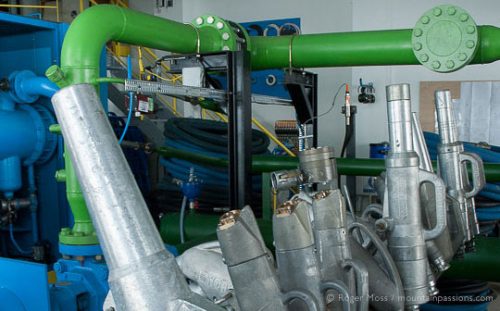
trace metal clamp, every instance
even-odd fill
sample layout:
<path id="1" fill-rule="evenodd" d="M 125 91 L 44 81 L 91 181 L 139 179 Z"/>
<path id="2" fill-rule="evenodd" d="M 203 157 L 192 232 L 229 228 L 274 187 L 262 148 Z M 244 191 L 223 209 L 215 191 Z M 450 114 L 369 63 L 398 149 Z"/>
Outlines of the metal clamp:
<path id="1" fill-rule="evenodd" d="M 354 272 L 356 279 L 356 296 L 361 298 L 358 305 L 358 310 L 363 311 L 368 310 L 369 304 L 369 276 L 368 271 L 365 265 L 362 261 L 354 259 L 344 261 L 343 268 L 352 268 Z"/>
<path id="2" fill-rule="evenodd" d="M 477 154 L 465 152 L 461 152 L 460 155 L 460 163 L 468 162 L 471 164 L 472 170 L 472 183 L 473 189 L 465 193 L 466 198 L 471 198 L 481 191 L 484 186 L 486 182 L 485 179 L 483 162 L 481 158 Z"/>
<path id="3" fill-rule="evenodd" d="M 419 170 L 419 184 L 426 182 L 433 184 L 435 189 L 436 218 L 436 224 L 433 229 L 428 230 L 424 230 L 424 238 L 427 242 L 427 240 L 435 239 L 437 237 L 443 232 L 446 227 L 447 220 L 446 199 L 446 187 L 444 183 L 441 178 L 434 174 L 423 170 Z"/>

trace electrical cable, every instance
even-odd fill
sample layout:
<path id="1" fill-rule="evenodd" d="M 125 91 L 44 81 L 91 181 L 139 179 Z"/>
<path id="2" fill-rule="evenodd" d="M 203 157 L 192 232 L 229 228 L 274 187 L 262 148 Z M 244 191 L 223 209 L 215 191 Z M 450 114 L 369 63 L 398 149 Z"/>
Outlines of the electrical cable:
<path id="1" fill-rule="evenodd" d="M 322 117 L 326 115 L 332 111 L 335 105 L 337 97 L 342 89 L 346 84 L 347 83 L 342 83 L 337 90 L 335 94 L 331 105 L 329 109 L 325 112 L 321 114 L 314 117 L 312 117 L 305 121 L 304 124 L 306 124 Z"/>
<path id="2" fill-rule="evenodd" d="M 189 180 L 189 171 L 193 167 L 201 184 L 201 192 L 199 196 L 196 211 L 212 212 L 223 209 L 228 207 L 229 194 L 228 190 L 229 180 L 228 169 L 224 167 L 218 167 L 207 165 L 203 165 L 176 158 L 160 158 L 160 164 L 169 172 L 154 199 L 159 210 L 178 211 L 182 198 L 178 186 L 172 184 L 169 178 L 185 181 Z M 165 124 L 165 129 L 164 133 L 166 138 L 165 145 L 174 148 L 214 157 L 228 159 L 228 139 L 227 134 L 228 124 L 219 121 L 183 118 L 171 118 Z M 257 155 L 269 154 L 268 147 L 270 142 L 268 137 L 260 131 L 252 129 L 252 154 Z M 252 176 L 252 202 L 257 210 L 262 203 L 261 198 L 262 176 L 258 174 Z"/>
<path id="3" fill-rule="evenodd" d="M 131 122 L 132 115 L 133 109 L 133 102 L 134 94 L 133 92 L 129 92 L 129 109 L 126 123 L 123 131 L 118 143 L 121 144 L 125 137 Z M 128 79 L 132 79 L 132 63 L 130 55 L 127 58 L 127 77 Z"/>
<path id="4" fill-rule="evenodd" d="M 184 222 L 186 208 L 187 202 L 187 198 L 188 197 L 184 196 L 181 205 L 179 221 L 179 225 L 180 237 L 181 244 L 184 244 L 185 242 L 185 235 L 184 226 L 185 220 Z"/>
<path id="5" fill-rule="evenodd" d="M 29 255 L 33 252 L 31 251 L 27 251 L 22 249 L 19 245 L 15 239 L 14 234 L 14 230 L 12 222 L 10 225 L 9 223 L 9 234 L 11 242 L 17 251 L 21 254 L 25 255 Z"/>

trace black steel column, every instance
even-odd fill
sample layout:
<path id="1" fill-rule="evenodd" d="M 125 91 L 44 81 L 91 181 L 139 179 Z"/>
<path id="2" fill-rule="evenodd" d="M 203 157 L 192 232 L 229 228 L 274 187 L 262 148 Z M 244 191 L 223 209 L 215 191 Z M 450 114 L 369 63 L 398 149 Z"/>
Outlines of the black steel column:
<path id="1" fill-rule="evenodd" d="M 250 55 L 248 51 L 237 51 L 228 53 L 228 119 L 229 153 L 228 157 L 229 161 L 229 173 L 230 209 L 241 209 L 246 205 L 250 204 L 251 192 L 251 167 L 252 145 L 252 128 L 251 121 L 252 117 L 251 96 L 250 59 Z"/>

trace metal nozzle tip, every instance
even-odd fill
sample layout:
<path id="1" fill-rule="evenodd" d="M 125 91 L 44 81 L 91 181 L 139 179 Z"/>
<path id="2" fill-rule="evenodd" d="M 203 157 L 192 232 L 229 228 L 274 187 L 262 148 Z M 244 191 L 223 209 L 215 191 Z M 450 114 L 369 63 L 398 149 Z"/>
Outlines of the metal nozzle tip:
<path id="1" fill-rule="evenodd" d="M 393 84 L 395 85 L 390 85 L 386 86 L 386 93 L 387 101 L 409 100 L 411 99 L 410 94 L 410 85 L 408 84 Z"/>
<path id="2" fill-rule="evenodd" d="M 219 221 L 218 227 L 220 230 L 224 230 L 229 228 L 233 226 L 236 222 L 240 215 L 241 210 L 231 210 L 231 211 L 224 213 L 221 217 Z"/>

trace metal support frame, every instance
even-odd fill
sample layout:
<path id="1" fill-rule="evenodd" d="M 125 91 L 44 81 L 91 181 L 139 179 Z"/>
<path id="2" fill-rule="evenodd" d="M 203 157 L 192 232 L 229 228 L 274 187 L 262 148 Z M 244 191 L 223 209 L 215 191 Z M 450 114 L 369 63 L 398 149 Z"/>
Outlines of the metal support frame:
<path id="1" fill-rule="evenodd" d="M 246 205 L 250 203 L 251 191 L 251 173 L 252 129 L 251 122 L 252 118 L 250 64 L 250 56 L 248 51 L 237 51 L 228 53 L 227 76 L 228 80 L 228 109 L 229 163 L 230 209 L 241 209 Z"/>
<path id="2" fill-rule="evenodd" d="M 292 103 L 295 108 L 297 116 L 297 121 L 301 124 L 312 124 L 313 130 L 313 147 L 318 147 L 318 121 L 317 116 L 318 112 L 317 97 L 317 74 L 293 68 L 290 68 L 285 70 L 285 78 L 284 82 L 286 87 L 289 92 L 292 99 Z"/>
<path id="3" fill-rule="evenodd" d="M 277 102 L 276 98 L 268 96 L 252 95 L 250 74 L 251 70 L 249 52 L 245 50 L 240 51 L 183 56 L 174 56 L 170 58 L 172 71 L 176 72 L 181 70 L 183 66 L 202 66 L 206 72 L 225 74 L 227 83 L 226 91 L 206 88 L 182 87 L 173 87 L 164 85 L 160 83 L 126 80 L 125 90 L 131 90 L 149 92 L 158 92 L 166 94 L 181 96 L 204 96 L 225 101 L 228 115 L 228 160 L 229 182 L 229 205 L 231 209 L 241 209 L 251 201 L 251 167 L 252 145 L 252 100 L 256 99 L 262 102 Z"/>

